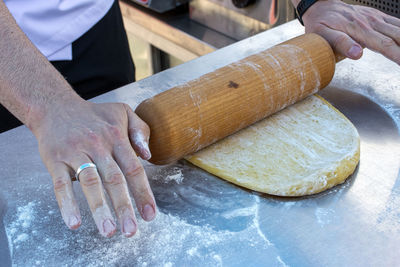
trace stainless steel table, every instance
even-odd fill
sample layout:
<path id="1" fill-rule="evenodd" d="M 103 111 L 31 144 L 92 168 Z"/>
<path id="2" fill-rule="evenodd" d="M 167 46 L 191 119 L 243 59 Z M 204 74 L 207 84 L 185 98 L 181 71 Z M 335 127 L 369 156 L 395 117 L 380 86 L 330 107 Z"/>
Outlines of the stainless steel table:
<path id="1" fill-rule="evenodd" d="M 0 230 L 1 265 L 7 263 L 4 249 L 8 240 L 12 263 L 16 266 L 42 265 L 47 266 L 79 265 L 88 266 L 109 265 L 128 266 L 319 266 L 395 266 L 400 264 L 400 139 L 398 126 L 400 121 L 400 67 L 379 55 L 367 50 L 360 61 L 345 60 L 337 64 L 336 74 L 330 86 L 320 93 L 351 119 L 361 135 L 361 162 L 354 175 L 343 184 L 320 194 L 299 198 L 279 198 L 248 191 L 221 180 L 183 161 L 167 166 L 145 165 L 160 210 L 157 219 L 150 223 L 139 221 L 139 231 L 135 237 L 128 239 L 118 234 L 110 239 L 101 238 L 97 231 L 77 182 L 75 187 L 82 211 L 83 225 L 78 231 L 69 231 L 61 219 L 53 193 L 50 177 L 40 160 L 35 139 L 26 128 L 21 127 L 0 135 L 1 204 L 0 213 L 7 207 Z M 303 29 L 297 22 L 293 21 L 200 58 L 96 98 L 96 102 L 120 101 L 128 103 L 134 108 L 143 100 L 167 89 L 302 33 Z"/>

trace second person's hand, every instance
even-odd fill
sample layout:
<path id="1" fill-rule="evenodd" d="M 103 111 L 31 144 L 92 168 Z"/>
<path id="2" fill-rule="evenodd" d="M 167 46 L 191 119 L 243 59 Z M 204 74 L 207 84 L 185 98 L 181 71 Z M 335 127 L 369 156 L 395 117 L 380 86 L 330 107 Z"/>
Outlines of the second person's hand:
<path id="1" fill-rule="evenodd" d="M 352 59 L 359 59 L 362 55 L 362 48 L 365 47 L 380 53 L 400 65 L 400 19 L 386 14 L 376 9 L 368 7 L 356 5 L 350 5 L 338 0 L 322 0 L 315 3 L 304 13 L 303 18 L 306 32 L 313 32 L 318 34 L 325 38 L 331 45 L 337 53 Z"/>

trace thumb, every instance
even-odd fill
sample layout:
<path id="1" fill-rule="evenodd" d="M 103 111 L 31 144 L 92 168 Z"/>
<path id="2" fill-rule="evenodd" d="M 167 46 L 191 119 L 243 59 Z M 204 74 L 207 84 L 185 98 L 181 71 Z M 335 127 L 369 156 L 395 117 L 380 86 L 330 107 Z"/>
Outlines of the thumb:
<path id="1" fill-rule="evenodd" d="M 151 153 L 149 147 L 150 129 L 146 123 L 137 116 L 129 106 L 126 104 L 124 104 L 128 117 L 128 132 L 131 143 L 135 152 L 143 159 L 148 161 L 151 157 Z"/>
<path id="2" fill-rule="evenodd" d="M 314 32 L 318 34 L 328 41 L 336 53 L 354 60 L 360 59 L 363 53 L 363 47 L 355 41 L 349 36 L 343 32 L 336 30 L 330 28 L 326 26 L 321 26 L 320 28 L 314 31 Z"/>

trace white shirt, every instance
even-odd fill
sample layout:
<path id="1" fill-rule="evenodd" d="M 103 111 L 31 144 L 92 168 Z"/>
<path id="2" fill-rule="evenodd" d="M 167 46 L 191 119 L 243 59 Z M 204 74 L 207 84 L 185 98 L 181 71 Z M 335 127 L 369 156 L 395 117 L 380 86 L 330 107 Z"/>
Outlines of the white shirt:
<path id="1" fill-rule="evenodd" d="M 93 26 L 105 15 L 112 5 L 115 0 L 5 0 L 6 5 L 20 27 L 32 42 L 41 52 L 45 56 L 50 60 L 72 60 L 72 42 L 79 38 Z"/>

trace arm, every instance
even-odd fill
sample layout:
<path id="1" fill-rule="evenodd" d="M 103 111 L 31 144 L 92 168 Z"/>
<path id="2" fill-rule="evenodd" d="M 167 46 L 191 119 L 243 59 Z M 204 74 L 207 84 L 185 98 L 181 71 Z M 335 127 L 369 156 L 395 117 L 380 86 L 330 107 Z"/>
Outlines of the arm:
<path id="1" fill-rule="evenodd" d="M 352 59 L 359 59 L 362 55 L 362 48 L 365 47 L 380 53 L 400 65 L 400 19 L 385 14 L 373 8 L 355 5 L 350 5 L 338 0 L 319 0 L 304 13 L 303 18 L 306 32 L 313 32 L 318 34 L 325 38 L 331 45 L 337 53 Z M 300 0 L 291 0 L 296 8 Z"/>
<path id="2" fill-rule="evenodd" d="M 47 60 L 33 45 L 19 28 L 10 14 L 3 1 L 0 1 L 0 100 L 3 105 L 19 119 L 32 130 L 36 129 L 47 112 L 49 107 L 60 98 L 73 101 L 82 101 L 79 97 L 62 77 L 52 66 Z"/>
<path id="3" fill-rule="evenodd" d="M 82 171 L 79 177 L 81 185 L 100 233 L 106 237 L 115 234 L 116 226 L 104 193 L 104 188 L 110 197 L 112 204 L 120 223 L 122 232 L 127 236 L 132 236 L 136 231 L 136 221 L 128 189 L 132 191 L 138 209 L 145 220 L 151 220 L 155 215 L 155 202 L 145 172 L 135 152 L 145 160 L 151 157 L 148 147 L 149 128 L 126 104 L 96 104 L 85 101 L 78 96 L 64 79 L 34 46 L 19 28 L 2 0 L 0 2 L 0 102 L 27 126 L 37 138 L 42 159 L 53 179 L 55 193 L 63 219 L 69 228 L 76 229 L 81 225 L 81 217 L 73 192 L 71 178 L 80 165 L 91 161 L 97 165 L 97 169 L 89 168 Z"/>

